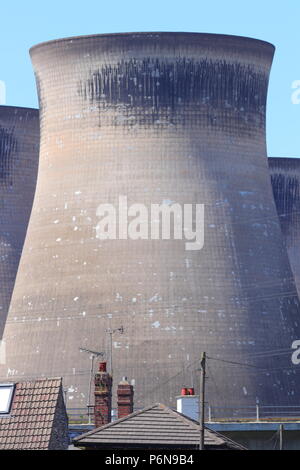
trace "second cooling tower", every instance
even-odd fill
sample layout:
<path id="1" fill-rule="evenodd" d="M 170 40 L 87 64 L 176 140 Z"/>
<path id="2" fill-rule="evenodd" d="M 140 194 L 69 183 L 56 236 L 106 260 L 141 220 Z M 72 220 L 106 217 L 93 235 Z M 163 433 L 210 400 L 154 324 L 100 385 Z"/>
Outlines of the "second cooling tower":
<path id="1" fill-rule="evenodd" d="M 36 183 L 38 165 L 39 145 L 39 113 L 37 109 L 24 108 L 5 106 L 0 106 L 0 341 L 2 336 L 16 277 L 32 205 Z"/>
<path id="2" fill-rule="evenodd" d="M 297 405 L 300 382 L 299 368 L 291 361 L 293 341 L 300 338 L 299 303 L 275 208 L 267 163 L 265 143 L 265 112 L 268 80 L 274 49 L 270 44 L 252 39 L 219 35 L 172 33 L 137 33 L 64 39 L 35 46 L 31 51 L 38 86 L 41 111 L 41 155 L 36 197 L 6 329 L 7 363 L 1 370 L 1 376 L 61 375 L 68 388 L 68 407 L 85 407 L 88 401 L 90 357 L 79 348 L 104 351 L 111 360 L 110 339 L 115 383 L 125 374 L 135 385 L 135 406 L 140 407 L 158 401 L 171 405 L 181 386 L 197 386 L 200 352 L 206 351 L 208 358 L 207 402 L 214 407 L 214 415 L 232 415 L 234 411 L 217 407 L 239 408 L 251 405 Z M 149 225 L 147 235 L 132 239 L 123 224 L 121 234 L 119 219 L 115 221 L 116 239 L 102 239 L 98 232 L 105 206 L 112 215 L 126 212 L 127 203 L 129 225 L 138 214 L 136 209 L 157 204 L 168 209 L 189 204 L 195 209 L 196 204 L 204 204 L 204 245 L 202 249 L 187 249 L 184 228 L 183 239 L 151 237 Z M 146 216 L 144 211 L 139 220 L 144 230 Z"/>
<path id="3" fill-rule="evenodd" d="M 271 174 L 271 178 L 274 196 L 280 222 L 285 243 L 287 248 L 292 269 L 298 290 L 300 294 L 300 159 L 296 158 L 269 158 L 268 160 Z"/>

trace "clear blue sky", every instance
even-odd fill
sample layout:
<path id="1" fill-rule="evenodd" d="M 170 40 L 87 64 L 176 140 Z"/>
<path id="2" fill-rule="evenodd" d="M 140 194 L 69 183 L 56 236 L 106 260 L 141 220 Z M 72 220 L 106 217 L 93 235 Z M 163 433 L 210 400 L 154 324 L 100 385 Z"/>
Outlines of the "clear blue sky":
<path id="1" fill-rule="evenodd" d="M 28 49 L 34 44 L 52 39 L 77 35 L 118 32 L 145 31 L 185 31 L 219 33 L 247 36 L 269 41 L 277 47 L 271 75 L 268 101 L 267 134 L 268 152 L 270 156 L 300 156 L 300 105 L 291 104 L 292 82 L 300 79 L 300 0 L 294 0 L 203 0 L 80 0 L 0 0 L 0 80 L 5 81 L 6 87 L 6 104 L 20 106 L 37 107 L 37 99 L 35 85 Z"/>

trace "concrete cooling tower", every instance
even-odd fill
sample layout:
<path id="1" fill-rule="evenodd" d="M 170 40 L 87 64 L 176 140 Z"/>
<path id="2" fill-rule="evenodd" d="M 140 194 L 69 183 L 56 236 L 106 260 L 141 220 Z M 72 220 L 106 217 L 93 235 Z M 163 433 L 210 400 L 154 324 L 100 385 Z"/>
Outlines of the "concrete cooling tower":
<path id="1" fill-rule="evenodd" d="M 295 279 L 298 291 L 300 294 L 300 159 L 296 158 L 268 158 L 271 175 L 271 179 L 275 201 L 280 221 L 284 239 L 287 249 L 292 269 Z"/>
<path id="2" fill-rule="evenodd" d="M 38 110 L 33 109 L 5 106 L 0 106 L 0 219 L 0 339 L 1 339 L 14 285 L 31 210 L 35 189 L 38 165 L 39 143 L 39 117 Z"/>
<path id="3" fill-rule="evenodd" d="M 298 404 L 299 370 L 292 362 L 292 342 L 300 337 L 299 302 L 274 203 L 266 155 L 265 118 L 268 78 L 274 50 L 270 44 L 249 38 L 189 33 L 135 33 L 78 37 L 48 42 L 31 48 L 31 55 L 37 81 L 41 111 L 41 137 L 40 166 L 35 200 L 5 332 L 7 363 L 1 367 L 1 377 L 46 376 L 63 375 L 68 391 L 68 407 L 85 407 L 88 401 L 90 357 L 81 348 L 105 352 L 109 362 L 113 357 L 113 373 L 115 385 L 125 374 L 135 385 L 135 407 L 141 407 L 157 401 L 174 405 L 174 398 L 183 386 L 197 386 L 200 355 L 203 350 L 208 356 L 207 402 L 213 406 L 213 414 L 223 416 L 240 412 L 216 407 L 239 408 L 243 406 Z M 192 213 L 197 240 L 193 240 L 189 217 Z M 201 205 L 204 205 L 204 244 L 202 248 L 202 224 Z M 170 219 L 170 235 L 166 228 L 168 210 L 176 215 Z M 157 236 L 156 228 L 164 222 L 166 226 Z M 151 217 L 157 207 L 165 214 Z"/>

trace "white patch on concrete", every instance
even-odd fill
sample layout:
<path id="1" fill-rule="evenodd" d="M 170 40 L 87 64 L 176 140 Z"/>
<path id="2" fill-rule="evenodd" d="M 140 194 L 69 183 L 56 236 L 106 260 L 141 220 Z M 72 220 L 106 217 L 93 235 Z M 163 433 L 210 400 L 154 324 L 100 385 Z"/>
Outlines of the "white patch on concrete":
<path id="1" fill-rule="evenodd" d="M 161 300 L 161 296 L 160 298 L 158 293 L 157 292 L 154 296 L 149 299 L 149 302 L 158 302 L 156 301 Z"/>

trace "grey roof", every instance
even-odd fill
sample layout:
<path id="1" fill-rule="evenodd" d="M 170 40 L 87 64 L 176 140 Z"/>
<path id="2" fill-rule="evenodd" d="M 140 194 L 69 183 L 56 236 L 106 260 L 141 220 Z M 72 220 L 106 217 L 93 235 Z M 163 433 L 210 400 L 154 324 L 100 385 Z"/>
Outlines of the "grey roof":
<path id="1" fill-rule="evenodd" d="M 108 446 L 112 446 L 117 449 L 118 445 L 123 447 L 136 445 L 140 447 L 142 444 L 146 447 L 162 446 L 179 448 L 185 446 L 196 449 L 199 444 L 199 423 L 169 408 L 162 404 L 158 403 L 139 411 L 133 413 L 125 417 L 76 437 L 73 441 L 75 446 L 84 447 L 97 446 L 98 448 Z M 242 446 L 206 427 L 205 430 L 205 446 L 209 448 L 244 449 Z"/>

